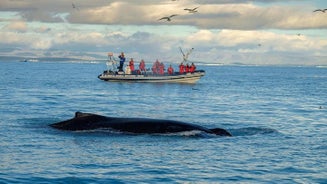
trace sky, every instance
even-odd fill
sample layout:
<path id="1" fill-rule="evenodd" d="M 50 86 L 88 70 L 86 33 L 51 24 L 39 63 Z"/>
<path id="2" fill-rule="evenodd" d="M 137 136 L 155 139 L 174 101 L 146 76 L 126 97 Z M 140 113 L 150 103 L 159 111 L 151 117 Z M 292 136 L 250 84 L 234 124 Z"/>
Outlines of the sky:
<path id="1" fill-rule="evenodd" d="M 125 56 L 138 61 L 142 59 L 151 63 L 157 59 L 161 61 L 173 63 L 180 63 L 182 59 L 179 47 L 186 51 L 191 48 L 195 48 L 189 58 L 190 61 L 214 64 L 232 64 L 236 63 L 262 65 L 327 65 L 327 12 L 318 11 L 314 12 L 315 9 L 327 9 L 327 0 L 167 0 L 123 0 L 119 1 L 103 0 L 76 0 L 72 1 L 62 0 L 0 0 L 0 56 L 18 56 L 27 58 L 48 57 L 62 57 L 91 60 L 107 58 L 107 53 L 112 51 L 116 57 L 121 52 L 125 52 Z M 171 15 L 175 15 L 170 21 L 158 19 Z M 197 8 L 195 13 L 188 12 L 185 8 Z"/>

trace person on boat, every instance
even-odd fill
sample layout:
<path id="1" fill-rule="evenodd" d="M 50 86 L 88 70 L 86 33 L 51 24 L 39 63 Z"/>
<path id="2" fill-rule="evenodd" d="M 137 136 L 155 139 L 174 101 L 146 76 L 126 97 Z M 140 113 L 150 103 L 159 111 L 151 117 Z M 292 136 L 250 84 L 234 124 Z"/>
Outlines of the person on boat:
<path id="1" fill-rule="evenodd" d="M 143 59 L 142 59 L 139 65 L 139 69 L 141 72 L 145 72 L 146 71 L 145 67 L 145 63 Z"/>
<path id="2" fill-rule="evenodd" d="M 128 64 L 125 68 L 125 74 L 131 74 L 131 69 L 129 65 Z"/>
<path id="3" fill-rule="evenodd" d="M 129 66 L 132 73 L 135 69 L 134 64 L 134 61 L 132 57 L 129 62 Z"/>
<path id="4" fill-rule="evenodd" d="M 170 65 L 167 70 L 167 71 L 169 75 L 173 75 L 174 71 L 174 70 L 172 66 L 173 65 Z"/>
<path id="5" fill-rule="evenodd" d="M 157 73 L 157 67 L 155 62 L 152 67 L 152 71 L 154 75 L 155 74 Z"/>
<path id="6" fill-rule="evenodd" d="M 159 74 L 160 64 L 159 60 L 157 59 L 154 63 L 152 67 L 152 70 L 154 74 Z"/>
<path id="7" fill-rule="evenodd" d="M 179 66 L 179 73 L 182 74 L 185 72 L 185 67 L 183 63 L 183 61 Z"/>
<path id="8" fill-rule="evenodd" d="M 193 73 L 195 72 L 196 68 L 196 67 L 193 62 L 190 67 L 190 72 Z"/>
<path id="9" fill-rule="evenodd" d="M 161 62 L 159 65 L 159 73 L 160 75 L 164 75 L 165 67 L 164 69 L 164 64 Z"/>
<path id="10" fill-rule="evenodd" d="M 156 73 L 159 74 L 160 70 L 160 63 L 158 59 L 157 59 L 155 63 L 156 67 Z"/>
<path id="11" fill-rule="evenodd" d="M 126 59 L 123 52 L 122 52 L 120 56 L 119 54 L 120 64 L 120 65 L 118 69 L 120 70 L 118 71 L 123 71 L 123 66 Z"/>
<path id="12" fill-rule="evenodd" d="M 190 72 L 190 67 L 188 63 L 187 63 L 185 68 L 185 72 L 188 73 Z"/>

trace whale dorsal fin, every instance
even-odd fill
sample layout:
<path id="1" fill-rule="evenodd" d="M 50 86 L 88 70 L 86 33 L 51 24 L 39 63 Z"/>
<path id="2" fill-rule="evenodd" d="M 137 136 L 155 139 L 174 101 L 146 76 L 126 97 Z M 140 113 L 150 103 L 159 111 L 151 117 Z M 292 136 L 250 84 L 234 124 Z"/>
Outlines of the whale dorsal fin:
<path id="1" fill-rule="evenodd" d="M 84 117 L 92 115 L 93 114 L 87 113 L 85 113 L 78 111 L 76 112 L 75 113 L 75 118 Z"/>
<path id="2" fill-rule="evenodd" d="M 91 116 L 96 114 L 86 113 L 85 113 L 78 111 L 76 112 L 75 113 L 75 117 L 73 118 L 77 118 Z"/>
<path id="3" fill-rule="evenodd" d="M 75 113 L 75 118 L 76 118 L 80 117 L 85 116 L 84 113 L 78 111 L 76 112 Z"/>

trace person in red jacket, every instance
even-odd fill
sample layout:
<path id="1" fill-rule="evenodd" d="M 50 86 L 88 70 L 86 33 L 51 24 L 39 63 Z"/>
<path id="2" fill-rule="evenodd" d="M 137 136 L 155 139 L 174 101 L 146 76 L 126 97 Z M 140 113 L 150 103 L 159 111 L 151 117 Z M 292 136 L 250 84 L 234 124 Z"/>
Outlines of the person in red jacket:
<path id="1" fill-rule="evenodd" d="M 173 69 L 172 65 L 170 65 L 167 70 L 168 74 L 171 75 L 174 73 L 174 69 Z"/>
<path id="2" fill-rule="evenodd" d="M 134 61 L 132 57 L 129 62 L 129 66 L 132 73 L 135 69 L 134 64 Z"/>
<path id="3" fill-rule="evenodd" d="M 165 71 L 164 65 L 165 64 L 161 63 L 159 65 L 159 73 L 160 75 L 164 75 L 164 69 Z"/>
<path id="4" fill-rule="evenodd" d="M 182 74 L 185 72 L 185 67 L 183 63 L 182 62 L 179 66 L 179 73 Z"/>
<path id="5" fill-rule="evenodd" d="M 190 72 L 190 67 L 188 63 L 185 68 L 185 72 L 188 73 Z"/>
<path id="6" fill-rule="evenodd" d="M 193 73 L 196 69 L 196 67 L 193 62 L 190 67 L 190 72 Z"/>
<path id="7" fill-rule="evenodd" d="M 139 65 L 139 69 L 141 72 L 145 72 L 146 71 L 145 67 L 145 63 L 143 59 L 142 59 Z"/>

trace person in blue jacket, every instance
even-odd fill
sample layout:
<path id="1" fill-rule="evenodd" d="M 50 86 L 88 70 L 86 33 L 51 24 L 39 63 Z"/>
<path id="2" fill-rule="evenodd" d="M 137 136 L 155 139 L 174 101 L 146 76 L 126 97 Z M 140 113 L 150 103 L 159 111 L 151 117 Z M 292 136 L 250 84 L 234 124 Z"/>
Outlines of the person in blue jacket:
<path id="1" fill-rule="evenodd" d="M 123 52 L 122 52 L 120 56 L 119 54 L 120 62 L 120 66 L 118 67 L 119 71 L 123 71 L 123 66 L 126 59 Z"/>

